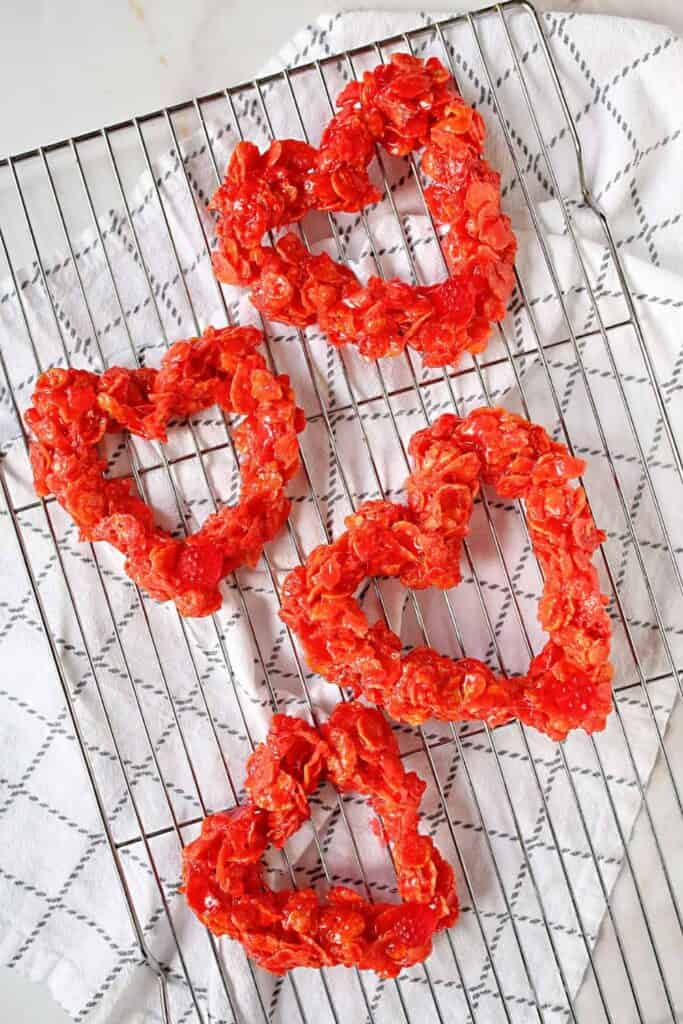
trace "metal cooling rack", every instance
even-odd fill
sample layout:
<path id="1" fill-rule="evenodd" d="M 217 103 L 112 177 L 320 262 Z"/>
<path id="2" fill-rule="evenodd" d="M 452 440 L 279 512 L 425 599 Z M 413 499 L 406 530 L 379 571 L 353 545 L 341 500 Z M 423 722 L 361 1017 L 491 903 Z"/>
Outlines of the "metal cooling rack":
<path id="1" fill-rule="evenodd" d="M 403 383 L 385 379 L 386 365 L 376 366 L 377 387 L 362 390 L 344 354 L 338 357 L 341 385 L 327 400 L 307 333 L 298 338 L 309 389 L 308 428 L 322 431 L 348 509 L 354 507 L 353 463 L 365 459 L 379 493 L 384 494 L 382 463 L 367 415 L 383 406 L 386 441 L 407 464 L 399 401 L 409 394 L 426 421 L 431 416 L 430 390 L 441 386 L 453 408 L 459 409 L 458 385 L 473 381 L 485 402 L 495 400 L 492 374 L 501 366 L 510 371 L 524 413 L 534 418 L 526 393 L 530 358 L 541 374 L 560 438 L 573 445 L 568 412 L 557 388 L 553 359 L 558 347 L 570 348 L 611 486 L 609 499 L 622 515 L 622 537 L 632 550 L 663 660 L 653 668 L 645 658 L 622 578 L 603 550 L 601 571 L 612 599 L 611 610 L 630 672 L 617 679 L 616 725 L 624 741 L 620 770 L 632 779 L 642 810 L 648 855 L 681 930 L 680 895 L 668 840 L 636 764 L 620 703 L 634 693 L 647 709 L 641 728 L 652 733 L 676 816 L 681 815 L 680 772 L 658 719 L 651 687 L 670 674 L 680 691 L 678 667 L 646 542 L 640 537 L 621 485 L 623 465 L 613 452 L 595 393 L 599 380 L 587 365 L 587 345 L 600 346 L 628 426 L 630 449 L 660 528 L 657 545 L 683 595 L 683 581 L 655 479 L 639 431 L 639 410 L 629 407 L 628 376 L 620 367 L 620 341 L 625 332 L 650 384 L 649 392 L 676 474 L 683 480 L 681 455 L 670 414 L 609 225 L 591 195 L 584 172 L 580 140 L 538 16 L 529 4 L 510 1 L 240 86 L 0 161 L 0 245 L 16 292 L 14 300 L 38 370 L 44 368 L 17 268 L 31 264 L 44 291 L 62 361 L 69 362 L 71 334 L 44 259 L 54 239 L 69 254 L 102 369 L 105 363 L 95 304 L 78 271 L 76 232 L 89 224 L 106 256 L 106 272 L 135 360 L 136 348 L 100 224 L 110 202 L 123 211 L 131 264 L 142 270 L 164 344 L 171 343 L 155 272 L 155 253 L 144 253 L 138 237 L 128 165 L 134 158 L 150 175 L 152 198 L 161 212 L 180 289 L 199 333 L 190 273 L 181 263 L 158 177 L 157 153 L 183 154 L 183 143 L 197 131 L 218 182 L 222 170 L 211 125 L 220 116 L 241 136 L 246 114 L 268 134 L 308 136 L 300 90 L 315 81 L 321 103 L 330 103 L 339 82 L 400 48 L 440 53 L 469 99 L 489 99 L 511 161 L 509 192 L 521 195 L 564 329 L 552 341 L 544 338 L 542 308 L 531 301 L 519 275 L 515 303 L 526 312 L 527 334 L 520 344 L 503 324 L 491 354 L 453 373 L 425 375 L 407 358 Z M 200 813 L 179 813 L 177 788 L 168 778 L 122 623 L 101 552 L 89 546 L 98 595 L 122 666 L 123 721 L 85 627 L 73 567 L 65 555 L 53 501 L 18 500 L 3 468 L 0 485 L 97 805 L 141 959 L 159 980 L 160 1015 L 165 1022 L 207 1018 L 204 988 L 184 950 L 186 913 L 159 865 L 159 841 L 169 841 L 176 852 L 213 803 L 204 793 L 213 781 L 194 758 L 185 705 L 175 695 L 167 664 L 169 646 L 185 658 L 197 683 L 192 695 L 218 753 L 218 769 L 232 804 L 239 800 L 238 767 L 224 754 L 221 716 L 207 696 L 192 629 L 179 616 L 159 620 L 151 603 L 138 593 L 135 614 L 144 621 L 162 694 L 170 710 L 174 742 L 185 759 Z M 537 882 L 532 853 L 537 837 L 529 835 L 516 806 L 507 761 L 499 752 L 498 729 L 401 730 L 405 752 L 421 751 L 452 846 L 461 895 L 489 966 L 496 1019 L 517 1020 L 518 1005 L 504 989 L 500 950 L 448 801 L 449 783 L 441 771 L 437 752 L 450 743 L 458 753 L 459 779 L 474 807 L 491 881 L 508 921 L 526 988 L 523 1004 L 538 1020 L 676 1020 L 681 981 L 663 947 L 667 940 L 644 892 L 643 869 L 635 859 L 613 799 L 615 769 L 605 765 L 600 738 L 590 741 L 601 782 L 630 883 L 628 906 L 644 930 L 648 956 L 633 953 L 630 921 L 607 882 L 583 809 L 581 793 L 564 745 L 557 745 L 558 770 L 565 775 L 587 848 L 585 858 L 601 890 L 613 956 L 606 966 L 574 895 L 572 866 L 555 829 L 532 734 L 517 725 L 522 754 L 539 789 L 549 848 L 557 860 L 586 957 L 586 975 L 578 996 L 567 980 L 562 936 L 552 922 L 552 895 Z M 27 516 L 41 515 L 80 637 L 101 717 L 132 814 L 130 831 L 121 835 L 91 744 L 54 610 L 43 597 L 39 557 L 33 552 Z M 518 911 L 514 889 L 499 865 L 485 807 L 490 778 L 472 761 L 474 741 L 491 751 L 489 767 L 503 795 L 537 908 L 537 924 L 548 937 L 544 962 L 528 958 L 528 923 Z M 199 467 L 212 508 L 221 504 L 208 462 L 234 456 L 228 422 L 223 440 L 207 445 L 191 423 L 189 448 L 177 455 L 145 458 L 129 443 L 130 470 L 143 494 L 155 473 L 165 473 L 182 525 L 187 523 L 187 501 L 177 471 L 190 462 Z M 430 960 L 419 970 L 434 1020 L 493 1020 L 495 1015 L 481 1009 L 477 983 L 464 971 L 457 929 L 438 941 L 450 980 L 434 980 Z M 566 239 L 574 251 L 580 288 L 591 310 L 590 324 L 576 322 L 530 181 L 541 177 L 561 216 Z M 500 505 L 484 496 L 481 513 L 503 575 L 502 593 L 528 655 L 532 649 L 528 610 L 498 534 Z M 599 225 L 624 312 L 605 312 L 595 269 L 585 257 L 574 223 L 588 213 Z M 257 664 L 273 708 L 283 699 L 248 584 L 239 572 L 229 586 L 249 626 Z M 251 745 L 249 701 L 240 687 L 224 622 L 212 618 L 220 671 L 232 694 L 236 723 Z M 465 559 L 473 594 L 490 637 L 490 654 L 504 667 L 508 655 L 471 547 L 465 546 Z M 145 763 L 166 820 L 150 826 L 135 767 L 125 752 L 130 730 L 147 746 Z M 396 197 L 395 173 L 378 153 L 377 165 L 412 279 L 419 281 L 419 262 Z M 132 850 L 156 890 L 167 939 L 162 944 L 147 926 L 128 857 Z M 210 966 L 225 997 L 227 1019 L 243 1019 L 223 948 L 208 935 Z M 321 494 L 304 444 L 305 501 L 317 521 L 320 538 L 330 538 L 329 495 Z M 287 1019 L 308 1021 L 312 972 L 295 972 L 275 992 L 289 992 Z M 328 1020 L 351 1020 L 346 995 L 331 972 L 322 971 L 315 982 Z M 532 157 L 505 113 L 505 89 L 514 88 L 525 104 L 534 140 Z M 247 966 L 257 1019 L 271 1020 L 278 1008 L 263 971 Z M 294 680 L 304 707 L 315 718 L 318 709 L 310 676 L 287 634 Z M 369 1022 L 379 1015 L 369 978 L 350 971 L 345 980 Z M 372 893 L 347 802 L 335 800 L 361 883 Z M 202 195 L 178 160 L 205 249 L 210 247 Z M 335 876 L 324 832 L 313 829 L 319 880 Z M 433 610 L 409 595 L 419 640 L 431 640 Z M 281 575 L 274 558 L 264 556 L 264 587 L 276 604 Z M 450 595 L 441 607 L 461 652 L 468 646 Z M 398 1018 L 411 1020 L 411 996 L 402 977 L 393 986 Z M 557 975 L 560 1002 L 552 1007 L 539 998 L 539 977 Z M 339 435 L 340 416 L 359 425 L 361 446 L 350 452 Z M 379 274 L 384 268 L 369 213 L 361 223 Z M 555 109 L 553 124 L 543 124 L 533 92 L 540 87 Z M 347 255 L 343 218 L 328 223 L 341 260 Z M 269 356 L 276 364 L 282 354 L 275 325 L 265 323 Z M 482 39 L 492 22 L 501 46 L 494 55 Z M 300 874 L 285 853 L 280 870 L 295 884 Z M 287 537 L 296 556 L 303 554 L 298 532 L 290 522 Z M 411 159 L 403 171 L 422 190 L 419 168 Z M 235 307 L 217 287 L 224 319 L 230 320 Z M 0 369 L 8 385 L 12 352 L 6 348 Z M 77 181 L 76 199 L 65 200 L 67 178 Z M 9 389 L 17 417 L 26 400 Z M 569 192 L 563 182 L 568 166 L 577 188 Z M 459 56 L 471 52 L 481 77 Z M 523 508 L 512 511 L 525 531 Z"/>

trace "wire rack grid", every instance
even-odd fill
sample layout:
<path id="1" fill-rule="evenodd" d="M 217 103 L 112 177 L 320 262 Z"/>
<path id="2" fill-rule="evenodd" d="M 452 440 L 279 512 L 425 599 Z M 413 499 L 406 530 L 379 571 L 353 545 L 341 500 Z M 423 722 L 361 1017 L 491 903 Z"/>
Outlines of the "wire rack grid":
<path id="1" fill-rule="evenodd" d="M 579 137 L 540 21 L 530 4 L 511 1 L 406 33 L 0 162 L 0 242 L 29 364 L 16 370 L 14 347 L 3 345 L 0 372 L 18 425 L 36 373 L 58 362 L 104 369 L 113 360 L 109 329 L 98 318 L 105 290 L 129 363 L 154 359 L 156 345 L 138 341 L 136 317 L 144 309 L 165 347 L 181 332 L 249 316 L 245 301 L 213 281 L 208 260 L 213 224 L 205 206 L 236 137 L 311 137 L 342 84 L 401 48 L 442 57 L 464 93 L 494 124 L 507 201 L 520 200 L 519 228 L 534 259 L 519 261 L 511 314 L 484 355 L 448 372 L 427 371 L 406 357 L 369 366 L 346 352 L 332 353 L 315 331 L 288 332 L 262 321 L 270 363 L 291 374 L 308 419 L 301 445 L 303 473 L 286 536 L 271 547 L 256 572 L 238 571 L 226 587 L 226 609 L 199 626 L 157 606 L 123 579 L 115 561 L 94 545 L 70 545 L 69 528 L 53 500 L 37 500 L 4 461 L 0 488 L 114 862 L 140 960 L 157 978 L 162 1021 L 206 1020 L 436 1020 L 676 1020 L 683 992 L 668 934 L 683 931 L 673 841 L 683 817 L 681 771 L 662 716 L 662 686 L 671 710 L 681 686 L 673 621 L 683 589 L 670 492 L 652 467 L 643 402 L 665 447 L 678 487 L 683 480 L 675 423 L 607 221 L 590 195 Z M 398 492 L 408 464 L 406 438 L 441 411 L 498 402 L 502 396 L 527 416 L 545 422 L 571 449 L 594 459 L 584 482 L 597 519 L 610 531 L 599 565 L 614 624 L 617 696 L 609 746 L 602 736 L 551 745 L 523 727 L 397 729 L 405 759 L 418 758 L 434 801 L 426 820 L 455 866 L 464 909 L 461 921 L 424 965 L 385 985 L 359 972 L 295 972 L 277 982 L 207 934 L 197 954 L 199 929 L 177 895 L 179 851 L 207 812 L 240 802 L 244 756 L 263 735 L 263 709 L 291 708 L 318 720 L 340 696 L 311 677 L 290 634 L 275 623 L 283 572 L 314 544 L 329 539 L 359 499 Z M 483 494 L 465 553 L 465 581 L 456 593 L 405 596 L 376 581 L 366 596 L 388 620 L 402 616 L 410 641 L 493 659 L 502 671 L 520 671 L 539 640 L 533 614 L 541 580 L 529 552 L 524 509 Z M 229 420 L 221 415 L 178 426 L 166 450 L 129 439 L 110 450 L 111 470 L 130 475 L 146 499 L 167 504 L 169 523 L 186 532 L 197 514 L 234 498 L 239 475 Z M 441 258 L 438 230 L 423 207 L 404 208 L 404 186 L 422 201 L 420 166 L 378 154 L 375 171 L 385 194 L 380 204 L 357 218 L 323 217 L 301 227 L 305 245 L 327 238 L 342 261 L 364 258 L 379 275 L 393 272 L 395 257 L 417 284 Z M 324 793 L 316 804 L 304 851 L 288 848 L 268 866 L 292 885 L 341 880 L 375 897 L 391 885 L 368 858 L 367 828 L 357 801 Z M 666 798 L 656 804 L 637 750 L 647 740 L 656 758 Z M 595 790 L 603 806 L 600 828 L 608 833 L 618 854 L 604 855 L 594 816 Z M 516 875 L 501 856 L 501 813 L 516 857 Z M 577 864 L 594 888 L 598 916 L 584 906 Z M 581 227 L 588 219 L 596 228 L 601 258 L 586 249 Z M 552 793 L 556 777 L 579 840 L 568 845 L 566 812 Z M 671 919 L 664 923 L 645 882 L 654 877 Z M 634 491 L 649 501 L 649 533 L 634 514 Z M 151 207 L 162 230 L 151 247 L 144 219 Z M 626 816 L 618 793 L 623 783 L 635 794 L 635 811 Z M 637 810 L 643 836 L 638 860 L 629 838 Z M 519 805 L 520 765 L 536 812 Z M 97 275 L 83 258 L 90 247 L 100 255 Z M 32 282 L 43 300 L 37 312 L 26 297 Z M 68 268 L 71 311 L 57 271 Z M 54 248 L 66 253 L 61 267 L 46 262 Z M 634 360 L 643 386 L 633 404 Z M 140 289 L 128 300 L 128 275 L 136 275 Z M 334 859 L 341 844 L 349 853 L 340 866 Z M 627 896 L 620 903 L 614 863 Z M 46 563 L 58 582 L 46 587 Z M 91 345 L 79 345 L 79 323 Z M 182 188 L 167 190 L 171 173 Z"/>

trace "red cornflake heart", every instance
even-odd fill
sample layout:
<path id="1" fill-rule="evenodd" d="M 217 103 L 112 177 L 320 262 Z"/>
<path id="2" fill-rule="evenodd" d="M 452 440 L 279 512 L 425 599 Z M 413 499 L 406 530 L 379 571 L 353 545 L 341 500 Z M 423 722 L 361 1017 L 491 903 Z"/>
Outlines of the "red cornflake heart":
<path id="1" fill-rule="evenodd" d="M 304 413 L 297 408 L 287 375 L 274 376 L 257 350 L 262 334 L 252 327 L 208 328 L 201 337 L 175 343 L 164 356 L 160 369 L 112 367 L 100 374 L 74 369 L 54 368 L 40 375 L 25 420 L 35 439 L 29 447 L 36 489 L 41 496 L 54 495 L 78 526 L 83 540 L 108 541 L 126 556 L 125 570 L 131 578 L 159 601 L 172 600 L 184 616 L 203 616 L 217 610 L 222 601 L 218 582 L 241 564 L 255 565 L 266 542 L 273 538 L 287 519 L 290 506 L 284 487 L 299 467 L 297 433 L 304 428 Z M 183 419 L 214 404 L 245 417 L 232 437 L 240 457 L 241 491 L 239 504 L 224 508 L 208 518 L 199 531 L 180 541 L 154 524 L 151 510 L 133 489 L 130 479 L 108 479 L 98 445 L 106 432 L 124 429 L 149 440 L 166 441 L 166 428 L 171 419 Z"/>
<path id="2" fill-rule="evenodd" d="M 407 505 L 381 501 L 367 502 L 345 521 L 348 529 L 332 543 L 315 548 L 302 566 L 289 573 L 284 582 L 281 617 L 298 636 L 312 670 L 380 706 L 395 720 L 417 725 L 431 718 L 452 721 L 475 719 L 496 725 L 514 717 L 560 740 L 578 726 L 589 732 L 601 730 L 612 707 L 609 619 L 591 554 L 606 537 L 595 525 L 583 489 L 568 482 L 582 473 L 586 465 L 549 437 L 543 428 L 501 408 L 478 408 L 463 419 L 448 413 L 414 436 L 409 444 L 415 467 L 407 482 Z M 408 588 L 453 587 L 460 581 L 459 555 L 481 480 L 494 486 L 504 499 L 524 499 L 530 537 L 545 578 L 538 619 L 550 637 L 523 677 L 499 677 L 476 658 L 450 659 L 425 646 L 403 654 L 400 638 L 381 621 L 370 625 L 353 593 L 367 576 L 398 577 Z"/>
<path id="3" fill-rule="evenodd" d="M 337 704 L 328 722 L 318 730 L 297 717 L 275 714 L 266 741 L 257 747 L 248 761 L 246 787 L 251 800 L 227 813 L 215 814 L 203 820 L 201 836 L 183 850 L 183 890 L 189 905 L 211 932 L 238 940 L 259 965 L 279 975 L 295 967 L 347 966 L 373 970 L 382 977 L 394 977 L 402 968 L 424 960 L 430 953 L 434 933 L 455 923 L 459 911 L 453 872 L 430 838 L 418 832 L 418 809 L 426 784 L 414 773 L 405 771 L 392 730 L 380 712 L 355 702 Z M 313 889 L 272 891 L 262 879 L 261 858 L 269 843 L 280 849 L 310 816 L 309 797 L 325 778 L 341 792 L 356 792 L 366 797 L 382 821 L 381 834 L 391 846 L 402 904 L 371 903 L 346 886 L 333 886 L 322 900 Z"/>
<path id="4" fill-rule="evenodd" d="M 500 177 L 481 155 L 486 131 L 482 117 L 458 94 L 451 75 L 435 57 L 423 60 L 405 53 L 394 53 L 390 62 L 364 74 L 362 82 L 351 82 L 336 99 L 339 111 L 325 128 L 318 148 L 296 140 L 275 140 L 263 154 L 249 141 L 236 146 L 223 181 L 210 203 L 218 213 L 218 249 L 213 258 L 216 275 L 227 283 L 251 286 L 251 302 L 268 318 L 301 328 L 317 321 L 332 345 L 355 344 L 366 357 L 396 356 L 408 345 L 420 352 L 427 366 L 441 366 L 455 361 L 463 351 L 478 352 L 484 350 L 494 322 L 503 319 L 514 284 L 513 264 L 517 245 L 508 218 L 500 209 Z M 442 243 L 450 277 L 439 284 L 419 287 L 374 276 L 364 286 L 350 269 L 333 261 L 326 253 L 311 255 L 294 233 L 286 233 L 271 248 L 261 244 L 264 234 L 301 220 L 309 210 L 356 212 L 380 198 L 367 173 L 377 144 L 399 157 L 424 148 L 422 167 L 434 183 L 424 193 L 433 221 L 449 227 Z"/>

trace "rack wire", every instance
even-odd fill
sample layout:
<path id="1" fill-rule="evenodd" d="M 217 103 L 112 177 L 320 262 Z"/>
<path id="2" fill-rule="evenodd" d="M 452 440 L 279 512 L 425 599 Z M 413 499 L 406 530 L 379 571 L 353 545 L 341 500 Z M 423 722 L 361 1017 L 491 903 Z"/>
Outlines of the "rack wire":
<path id="1" fill-rule="evenodd" d="M 105 368 L 111 357 L 107 328 L 97 321 L 104 288 L 133 363 L 154 354 L 136 339 L 136 315 L 144 308 L 165 347 L 184 325 L 200 333 L 210 309 L 223 323 L 244 315 L 246 305 L 212 279 L 208 259 L 213 229 L 205 204 L 233 142 L 244 135 L 309 137 L 316 119 L 327 119 L 340 84 L 399 49 L 435 53 L 448 64 L 466 98 L 485 107 L 497 126 L 507 199 L 522 197 L 526 232 L 549 291 L 542 299 L 527 265 L 519 267 L 511 314 L 485 355 L 451 372 L 424 371 L 410 359 L 365 365 L 346 352 L 333 354 L 313 331 L 283 333 L 277 324 L 263 323 L 270 363 L 291 373 L 307 414 L 301 489 L 284 538 L 269 548 L 257 573 L 237 572 L 226 589 L 226 609 L 199 628 L 145 598 L 93 544 L 74 558 L 67 525 L 54 501 L 37 499 L 2 465 L 0 487 L 108 843 L 141 962 L 158 979 L 161 1020 L 413 1020 L 608 1020 L 680 1020 L 681 872 L 673 854 L 682 817 L 681 766 L 662 717 L 663 692 L 670 712 L 681 688 L 675 616 L 683 588 L 671 498 L 652 463 L 642 406 L 632 405 L 633 364 L 677 484 L 683 484 L 683 465 L 672 412 L 609 225 L 589 191 L 579 136 L 541 23 L 531 4 L 510 0 L 188 102 L 0 161 L 0 241 L 22 337 L 33 365 L 17 373 L 13 340 L 3 347 L 0 370 L 18 424 L 35 374 L 55 362 Z M 296 707 L 316 721 L 338 697 L 309 674 L 292 637 L 275 624 L 283 566 L 294 564 L 312 544 L 329 539 L 369 482 L 374 494 L 395 493 L 408 464 L 405 437 L 440 411 L 496 402 L 510 387 L 521 412 L 546 424 L 579 455 L 589 450 L 598 469 L 584 481 L 598 520 L 611 529 L 600 569 L 611 603 L 618 671 L 611 746 L 599 737 L 552 746 L 521 726 L 398 730 L 405 759 L 418 758 L 435 802 L 427 820 L 455 865 L 464 908 L 461 921 L 423 966 L 386 985 L 358 972 L 294 972 L 280 983 L 208 935 L 201 957 L 195 952 L 197 928 L 177 895 L 178 852 L 207 812 L 239 802 L 244 756 L 260 737 L 262 708 Z M 532 614 L 541 578 L 525 561 L 529 548 L 523 509 L 484 495 L 477 511 L 479 528 L 465 547 L 466 595 L 407 596 L 414 642 L 450 643 L 453 653 L 488 655 L 504 671 L 516 671 L 539 642 Z M 237 463 L 227 418 L 181 424 L 166 452 L 131 439 L 111 452 L 111 461 L 152 501 L 165 488 L 174 525 L 184 531 L 202 506 L 214 510 L 235 494 Z M 307 246 L 328 235 L 339 259 L 357 258 L 353 240 L 360 234 L 373 270 L 381 275 L 397 251 L 412 282 L 420 282 L 425 264 L 412 228 L 420 211 L 402 209 L 401 188 L 408 181 L 422 198 L 420 167 L 377 154 L 376 166 L 394 241 L 382 236 L 374 211 L 301 228 Z M 342 879 L 376 897 L 383 887 L 367 864 L 366 826 L 355 801 L 327 793 L 316 804 L 305 857 L 284 853 L 269 866 L 293 884 Z M 587 779 L 600 791 L 606 814 L 599 822 L 619 848 L 620 882 L 601 851 Z M 62 250 L 80 311 L 67 310 L 58 274 L 45 253 Z M 578 894 L 577 861 L 598 893 L 600 933 Z M 656 801 L 638 752 L 646 739 L 656 755 L 663 799 Z M 586 253 L 577 222 L 590 216 L 603 235 L 600 261 Z M 504 816 L 519 865 L 514 877 L 501 857 L 497 812 Z M 619 795 L 622 784 L 633 790 L 639 812 L 636 850 Z M 548 229 L 548 205 L 556 211 L 572 270 L 560 263 Z M 397 613 L 390 591 L 377 582 L 369 596 L 388 619 Z M 538 802 L 535 817 L 518 804 L 519 765 Z M 143 227 L 147 206 L 162 220 L 162 237 L 151 251 Z M 576 849 L 567 846 L 567 812 L 552 796 L 556 776 L 579 838 Z M 634 512 L 633 493 L 649 501 L 651 532 L 644 532 Z M 64 604 L 82 661 L 76 672 L 64 634 Z M 113 681 L 91 618 L 94 610 L 116 668 Z M 258 686 L 250 691 L 239 644 L 247 644 Z M 91 247 L 99 252 L 101 275 L 89 276 L 85 256 Z M 141 281 L 137 304 L 127 302 L 127 277 L 135 273 Z M 336 828 L 352 860 L 335 866 Z M 45 304 L 38 314 L 26 298 L 32 280 Z M 46 560 L 59 578 L 57 593 L 45 591 Z M 144 654 L 128 642 L 132 621 L 145 642 Z M 438 230 L 429 220 L 429 252 L 438 259 Z M 164 188 L 170 172 L 181 182 L 183 199 Z M 522 104 L 526 126 L 508 116 L 512 100 Z M 487 551 L 500 576 L 494 584 L 483 566 Z M 202 158 L 207 182 L 196 180 L 194 158 Z M 550 331 L 542 304 L 549 302 L 557 323 Z M 198 258 L 188 263 L 184 224 Z M 570 925 L 558 924 L 558 890 Z M 538 856 L 553 861 L 553 888 Z M 471 946 L 485 966 L 473 975 Z M 80 322 L 91 345 L 78 345 Z M 182 760 L 182 778 L 168 767 Z M 134 185 L 146 171 L 143 193 Z"/>

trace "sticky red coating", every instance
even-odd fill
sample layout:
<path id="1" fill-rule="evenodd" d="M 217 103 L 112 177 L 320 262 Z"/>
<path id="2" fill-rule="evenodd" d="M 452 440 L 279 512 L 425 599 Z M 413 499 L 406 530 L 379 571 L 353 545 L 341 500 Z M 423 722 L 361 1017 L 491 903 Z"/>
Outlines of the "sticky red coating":
<path id="1" fill-rule="evenodd" d="M 272 375 L 257 348 L 262 334 L 251 327 L 208 328 L 201 337 L 175 343 L 164 356 L 160 369 L 112 367 L 101 374 L 75 369 L 52 368 L 39 377 L 25 421 L 34 438 L 29 447 L 36 490 L 40 496 L 54 495 L 79 528 L 82 540 L 108 541 L 126 556 L 126 574 L 159 601 L 173 600 L 183 616 L 204 616 L 220 608 L 219 581 L 241 564 L 255 565 L 265 543 L 275 536 L 286 520 L 291 506 L 284 487 L 300 466 L 296 434 L 304 428 L 304 415 L 296 405 L 288 377 Z M 214 404 L 245 417 L 232 436 L 240 458 L 241 490 L 239 503 L 211 515 L 198 532 L 180 541 L 154 524 L 152 512 L 127 479 L 106 478 L 106 464 L 97 448 L 106 432 L 123 430 L 150 440 L 165 441 L 168 421 L 182 419 Z"/>
<path id="2" fill-rule="evenodd" d="M 284 582 L 281 616 L 299 639 L 311 669 L 385 709 L 392 719 L 416 725 L 432 718 L 450 721 L 476 719 L 494 726 L 514 717 L 560 740 L 578 726 L 590 732 L 602 729 L 612 706 L 609 621 L 592 554 L 606 536 L 595 527 L 583 489 L 568 482 L 582 473 L 586 465 L 549 437 L 543 428 L 500 408 L 479 408 L 463 419 L 448 413 L 412 437 L 409 450 L 415 466 L 406 484 L 407 504 L 368 501 L 346 520 L 347 530 L 332 543 L 315 548 L 302 566 L 289 573 Z M 550 638 L 522 677 L 504 678 L 473 657 L 454 660 L 423 646 L 402 655 L 400 638 L 381 621 L 370 624 L 353 593 L 368 576 L 398 577 L 408 588 L 453 587 L 460 581 L 459 555 L 481 480 L 494 486 L 502 497 L 524 500 L 531 542 L 545 579 L 537 617 Z"/>
<path id="3" fill-rule="evenodd" d="M 440 366 L 455 362 L 463 351 L 478 352 L 484 350 L 494 322 L 502 320 L 514 285 L 513 264 L 517 245 L 507 216 L 500 211 L 500 177 L 481 156 L 486 132 L 482 117 L 458 94 L 451 75 L 436 58 L 423 59 L 397 52 L 390 62 L 364 74 L 362 82 L 351 82 L 337 98 L 338 111 L 325 128 L 318 148 L 296 140 L 274 140 L 263 154 L 252 142 L 240 142 L 233 153 L 224 180 L 212 199 L 211 207 L 218 212 L 218 250 L 213 257 L 215 273 L 224 282 L 250 286 L 252 303 L 270 319 L 299 327 L 318 322 L 332 345 L 355 344 L 367 358 L 398 355 L 408 345 L 422 354 L 426 366 Z M 301 220 L 309 210 L 357 212 L 382 197 L 369 179 L 368 168 L 375 154 L 375 144 L 400 157 L 423 149 L 422 168 L 434 183 L 426 189 L 426 199 L 434 222 L 448 229 L 442 242 L 450 277 L 441 283 L 420 287 L 372 276 L 364 286 L 351 271 L 324 254 L 311 255 L 293 232 L 286 233 L 271 247 L 261 244 L 264 234 Z"/>
<path id="4" fill-rule="evenodd" d="M 259 965 L 278 975 L 296 967 L 346 966 L 372 970 L 382 977 L 395 977 L 402 968 L 424 960 L 431 952 L 433 935 L 456 922 L 458 905 L 453 872 L 430 838 L 418 832 L 419 807 L 425 784 L 415 773 L 405 771 L 392 730 L 380 712 L 354 701 L 337 705 L 328 722 L 318 730 L 297 717 L 275 714 L 266 741 L 256 748 L 248 761 L 246 786 L 250 802 L 204 820 L 200 836 L 183 850 L 183 890 L 188 904 L 212 933 L 236 939 Z M 273 890 L 263 881 L 260 860 L 269 843 L 280 849 L 310 815 L 308 798 L 325 778 L 342 793 L 355 792 L 367 798 L 382 821 L 381 834 L 392 850 L 402 903 L 370 902 L 347 886 L 332 886 L 323 898 L 310 888 Z"/>

